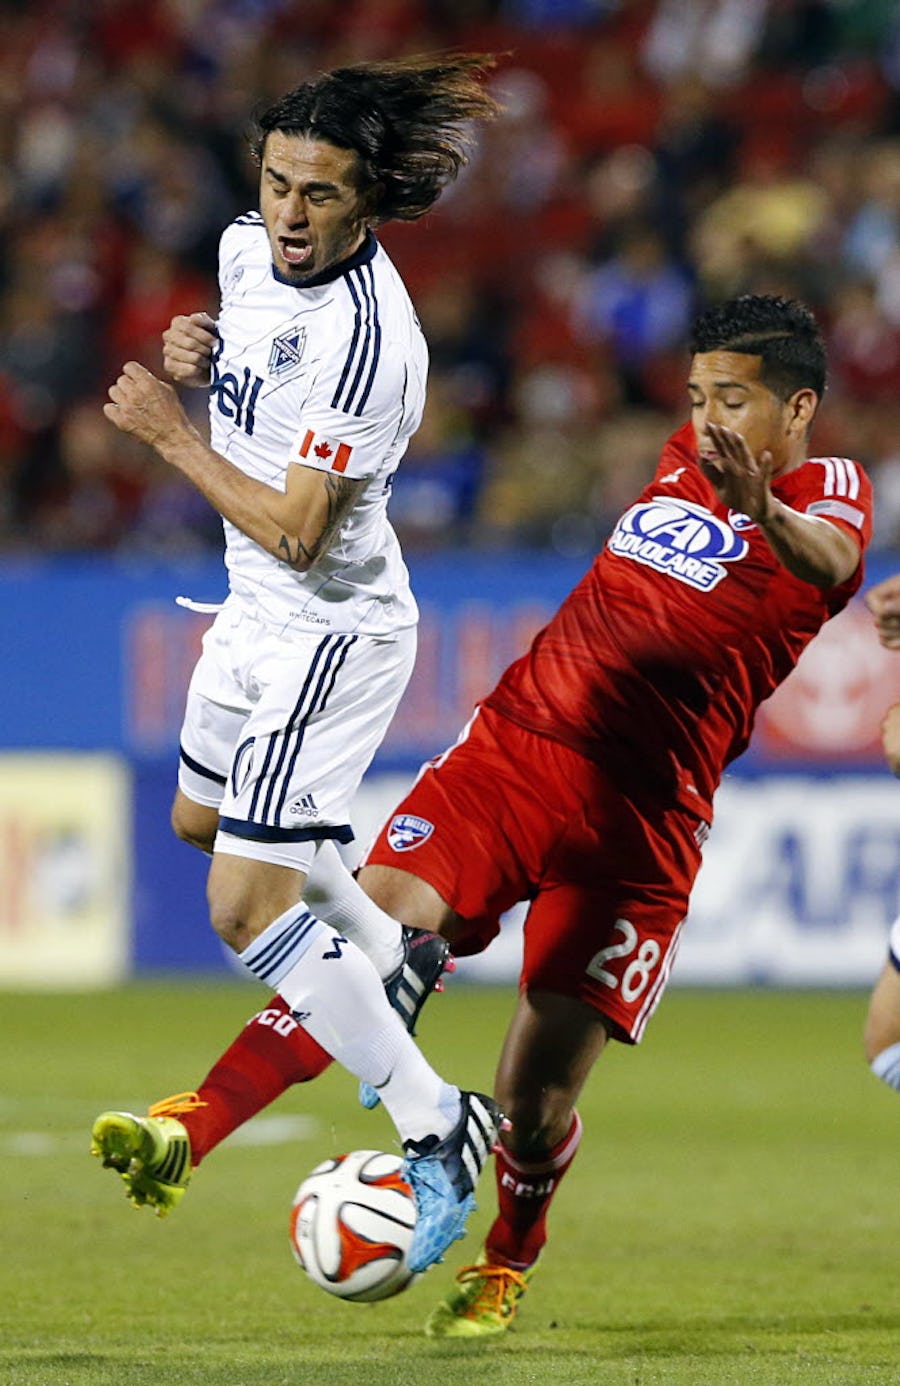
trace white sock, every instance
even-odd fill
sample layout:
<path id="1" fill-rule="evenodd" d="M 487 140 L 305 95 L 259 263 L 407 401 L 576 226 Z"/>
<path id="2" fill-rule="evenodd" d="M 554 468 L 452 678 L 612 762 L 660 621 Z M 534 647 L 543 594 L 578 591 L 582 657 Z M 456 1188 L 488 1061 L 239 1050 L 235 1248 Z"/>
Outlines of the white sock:
<path id="1" fill-rule="evenodd" d="M 372 1082 L 395 1125 L 402 1141 L 413 1140 L 419 1141 L 432 1134 L 441 1139 L 449 1133 L 459 1118 L 461 1102 L 459 1089 L 443 1081 L 430 1066 L 406 1030 L 398 1015 L 391 1010 L 392 1021 L 396 1022 L 390 1033 L 383 1031 L 374 1047 L 370 1041 L 367 1047 L 367 1056 L 371 1065 L 377 1056 L 383 1065 L 381 1082 Z"/>
<path id="2" fill-rule="evenodd" d="M 326 839 L 320 842 L 306 885 L 305 896 L 319 917 L 342 933 L 366 954 L 383 980 L 389 977 L 400 967 L 403 960 L 401 924 L 371 900 L 358 884 L 345 864 L 334 842 Z"/>
<path id="3" fill-rule="evenodd" d="M 895 1043 L 879 1053 L 871 1062 L 871 1067 L 874 1073 L 886 1083 L 896 1090 L 900 1091 L 900 1043 Z"/>
<path id="4" fill-rule="evenodd" d="M 344 937 L 314 915 L 301 903 L 277 918 L 238 956 L 254 975 L 276 989 L 311 1036 L 348 1071 L 376 1088 L 403 1141 L 420 1139 L 431 1133 L 441 1138 L 451 1130 L 459 1114 L 459 1090 L 445 1083 L 428 1063 L 387 1000 L 380 977 L 364 954 Z"/>

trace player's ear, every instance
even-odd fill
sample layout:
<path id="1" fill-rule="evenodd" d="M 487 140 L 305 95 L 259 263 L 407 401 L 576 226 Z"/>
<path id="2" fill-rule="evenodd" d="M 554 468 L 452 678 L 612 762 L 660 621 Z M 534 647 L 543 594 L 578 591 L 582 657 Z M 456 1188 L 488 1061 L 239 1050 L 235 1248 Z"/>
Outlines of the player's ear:
<path id="1" fill-rule="evenodd" d="M 385 191 L 385 184 L 381 182 L 376 182 L 366 189 L 361 200 L 361 217 L 365 224 L 375 226 L 379 225 L 382 219 L 382 207 Z"/>
<path id="2" fill-rule="evenodd" d="M 814 417 L 819 403 L 819 397 L 815 391 L 808 387 L 803 387 L 792 394 L 787 402 L 789 431 L 797 436 L 804 436 L 811 426 Z"/>

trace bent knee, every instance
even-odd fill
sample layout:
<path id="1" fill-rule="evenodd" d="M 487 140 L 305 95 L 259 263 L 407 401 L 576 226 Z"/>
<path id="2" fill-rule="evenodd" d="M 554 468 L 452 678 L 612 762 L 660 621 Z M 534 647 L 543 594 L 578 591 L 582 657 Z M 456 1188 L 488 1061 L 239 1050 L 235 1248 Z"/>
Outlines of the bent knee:
<path id="1" fill-rule="evenodd" d="M 255 935 L 247 921 L 247 913 L 224 902 L 218 903 L 213 899 L 209 899 L 209 915 L 212 928 L 222 941 L 235 952 L 240 953 L 251 943 Z"/>
<path id="2" fill-rule="evenodd" d="M 211 924 L 218 935 L 235 951 L 241 952 L 270 924 L 300 904 L 306 875 L 296 869 L 216 852 L 207 881 L 207 897 Z"/>
<path id="3" fill-rule="evenodd" d="M 498 1088 L 495 1095 L 512 1126 L 512 1130 L 504 1135 L 503 1141 L 513 1154 L 524 1160 L 535 1160 L 543 1158 L 565 1137 L 571 1126 L 574 1114 L 574 1105 L 569 1094 L 545 1089 L 536 1093 L 504 1092 Z"/>

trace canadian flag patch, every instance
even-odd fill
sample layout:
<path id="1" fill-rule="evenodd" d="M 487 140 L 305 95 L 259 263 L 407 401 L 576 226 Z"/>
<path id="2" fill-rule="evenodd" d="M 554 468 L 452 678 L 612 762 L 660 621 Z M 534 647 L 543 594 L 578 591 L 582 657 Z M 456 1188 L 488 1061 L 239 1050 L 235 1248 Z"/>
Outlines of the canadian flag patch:
<path id="1" fill-rule="evenodd" d="M 352 446 L 327 438 L 308 429 L 299 449 L 299 457 L 303 459 L 315 458 L 328 463 L 332 471 L 342 473 L 346 470 L 352 451 Z"/>

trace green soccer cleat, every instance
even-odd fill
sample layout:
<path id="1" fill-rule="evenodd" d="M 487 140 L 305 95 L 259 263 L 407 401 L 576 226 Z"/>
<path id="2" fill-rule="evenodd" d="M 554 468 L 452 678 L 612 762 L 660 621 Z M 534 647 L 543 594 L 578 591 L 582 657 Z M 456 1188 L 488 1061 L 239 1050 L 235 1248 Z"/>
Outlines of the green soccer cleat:
<path id="1" fill-rule="evenodd" d="M 429 1317 L 425 1326 L 425 1335 L 434 1338 L 459 1337 L 486 1337 L 500 1334 L 509 1329 L 516 1315 L 519 1303 L 526 1291 L 536 1266 L 521 1271 L 488 1262 L 483 1248 L 476 1264 L 464 1267 L 457 1273 L 457 1283 Z"/>
<path id="2" fill-rule="evenodd" d="M 183 1123 L 173 1116 L 156 1114 L 158 1110 L 168 1108 L 170 1103 L 159 1103 L 144 1117 L 125 1112 L 106 1112 L 97 1117 L 92 1129 L 91 1153 L 101 1158 L 103 1166 L 118 1171 L 126 1186 L 127 1198 L 136 1207 L 151 1206 L 161 1218 L 177 1205 L 183 1196 L 191 1175 L 191 1148 L 188 1133 Z"/>

